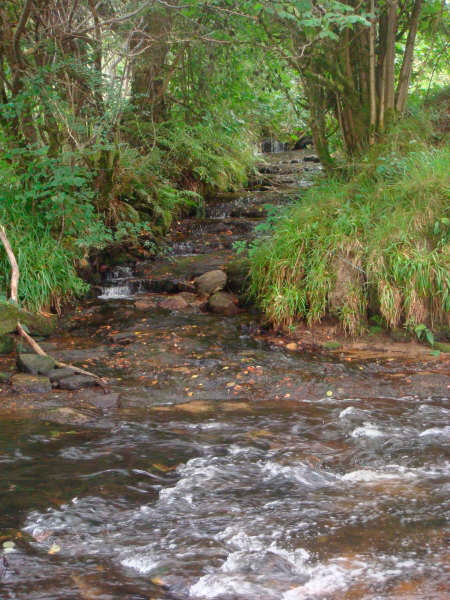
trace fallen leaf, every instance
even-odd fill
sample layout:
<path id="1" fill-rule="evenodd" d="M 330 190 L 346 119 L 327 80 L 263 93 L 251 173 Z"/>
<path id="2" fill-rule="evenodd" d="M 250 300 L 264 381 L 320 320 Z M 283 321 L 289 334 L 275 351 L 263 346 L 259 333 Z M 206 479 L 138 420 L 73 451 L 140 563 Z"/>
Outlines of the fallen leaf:
<path id="1" fill-rule="evenodd" d="M 61 549 L 59 545 L 55 543 L 53 543 L 48 552 L 48 554 L 52 555 L 57 553 L 60 552 Z"/>

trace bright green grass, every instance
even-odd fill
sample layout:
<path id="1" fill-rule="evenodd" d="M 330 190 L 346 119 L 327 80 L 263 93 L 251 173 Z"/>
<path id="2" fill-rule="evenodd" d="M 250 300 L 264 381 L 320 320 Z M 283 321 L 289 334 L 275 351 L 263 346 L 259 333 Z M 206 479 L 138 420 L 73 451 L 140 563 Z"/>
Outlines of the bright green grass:
<path id="1" fill-rule="evenodd" d="M 58 310 L 62 301 L 67 300 L 86 291 L 87 287 L 77 275 L 74 265 L 76 257 L 81 253 L 66 246 L 67 240 L 58 240 L 51 234 L 50 229 L 38 214 L 23 210 L 20 202 L 3 193 L 1 197 L 0 216 L 0 221 L 5 227 L 7 234 L 20 268 L 19 299 L 21 305 L 33 311 L 38 311 L 52 307 Z M 4 250 L 0 247 L 0 296 L 8 297 L 10 278 L 10 266 Z"/>
<path id="2" fill-rule="evenodd" d="M 404 326 L 411 329 L 421 323 L 433 328 L 448 324 L 450 311 L 450 178 L 450 148 L 428 146 L 429 123 L 424 119 L 411 119 L 396 128 L 383 146 L 379 146 L 363 163 L 355 166 L 351 179 L 328 178 L 316 185 L 278 220 L 269 239 L 265 238 L 251 252 L 251 294 L 274 325 L 285 327 L 302 318 L 311 324 L 329 316 L 337 317 L 347 333 L 354 335 L 362 331 L 370 314 L 380 314 L 389 328 Z"/>

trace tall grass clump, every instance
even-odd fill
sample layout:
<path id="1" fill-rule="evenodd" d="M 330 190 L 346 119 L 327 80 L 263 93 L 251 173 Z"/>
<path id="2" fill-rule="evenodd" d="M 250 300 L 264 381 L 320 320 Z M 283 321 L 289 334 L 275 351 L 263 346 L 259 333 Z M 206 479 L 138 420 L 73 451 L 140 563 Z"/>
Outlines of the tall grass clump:
<path id="1" fill-rule="evenodd" d="M 87 253 L 89 248 L 106 244 L 111 240 L 111 234 L 101 222 L 92 205 L 91 177 L 89 173 L 66 162 L 48 157 L 45 151 L 29 151 L 20 167 L 7 156 L 5 161 L 0 161 L 0 221 L 4 226 L 18 262 L 20 271 L 19 300 L 23 306 L 33 311 L 53 308 L 59 312 L 61 302 L 82 294 L 88 287 L 77 275 L 76 264 Z M 4 248 L 0 246 L 0 297 L 8 297 L 10 279 L 10 266 Z M 21 149 L 19 157 L 23 158 L 25 151 Z"/>
<path id="2" fill-rule="evenodd" d="M 297 204 L 289 208 L 276 223 L 270 238 L 261 240 L 251 251 L 251 294 L 275 326 L 285 327 L 302 318 L 311 324 L 327 317 L 336 317 L 349 335 L 361 333 L 370 315 L 379 315 L 390 329 L 404 326 L 412 330 L 421 324 L 433 329 L 450 325 L 450 213 L 449 195 L 450 149 L 433 129 L 429 116 L 416 114 L 396 125 L 383 143 L 377 146 L 365 160 L 351 167 L 351 175 L 347 177 L 329 176 L 315 185 Z"/>

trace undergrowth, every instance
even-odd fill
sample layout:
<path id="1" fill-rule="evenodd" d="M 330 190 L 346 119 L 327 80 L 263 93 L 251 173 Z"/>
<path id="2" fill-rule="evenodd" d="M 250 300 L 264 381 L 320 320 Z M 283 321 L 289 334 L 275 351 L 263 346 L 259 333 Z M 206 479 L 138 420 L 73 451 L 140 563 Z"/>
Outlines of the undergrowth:
<path id="1" fill-rule="evenodd" d="M 330 176 L 318 183 L 277 221 L 270 236 L 264 238 L 250 251 L 251 265 L 251 294 L 275 326 L 288 327 L 301 318 L 312 324 L 328 316 L 337 317 L 348 335 L 356 335 L 363 331 L 370 315 L 380 315 L 389 328 L 405 327 L 412 330 L 422 323 L 432 329 L 449 325 L 450 305 L 450 235 L 449 194 L 450 150 L 433 130 L 431 118 L 418 113 L 397 124 L 383 143 L 376 146 L 365 160 L 351 166 L 349 177 Z"/>

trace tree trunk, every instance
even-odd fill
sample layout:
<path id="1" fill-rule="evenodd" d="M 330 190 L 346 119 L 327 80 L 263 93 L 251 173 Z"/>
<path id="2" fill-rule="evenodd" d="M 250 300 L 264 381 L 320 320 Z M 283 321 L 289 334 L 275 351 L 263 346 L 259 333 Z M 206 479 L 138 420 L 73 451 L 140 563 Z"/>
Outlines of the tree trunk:
<path id="1" fill-rule="evenodd" d="M 375 28 L 375 11 L 374 0 L 371 0 L 370 10 L 372 15 L 369 32 L 369 84 L 370 106 L 370 121 L 369 144 L 373 145 L 375 141 L 376 117 L 377 108 L 376 95 L 375 63 L 375 37 L 376 33 Z"/>
<path id="2" fill-rule="evenodd" d="M 387 21 L 386 46 L 385 63 L 385 110 L 391 117 L 395 109 L 395 47 L 397 27 L 397 22 L 398 0 L 388 0 Z"/>
<path id="3" fill-rule="evenodd" d="M 404 112 L 408 91 L 413 62 L 413 56 L 415 43 L 423 1 L 424 0 L 416 0 L 413 9 L 409 26 L 409 30 L 398 83 L 396 98 L 396 110 L 398 114 L 402 114 Z"/>

